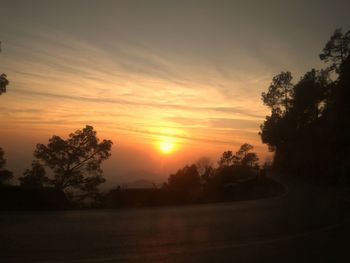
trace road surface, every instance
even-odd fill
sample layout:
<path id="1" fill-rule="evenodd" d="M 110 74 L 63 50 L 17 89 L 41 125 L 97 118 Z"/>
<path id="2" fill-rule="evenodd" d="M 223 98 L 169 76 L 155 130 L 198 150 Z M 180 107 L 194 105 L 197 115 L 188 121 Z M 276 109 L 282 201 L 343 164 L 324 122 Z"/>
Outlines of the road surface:
<path id="1" fill-rule="evenodd" d="M 0 262 L 122 262 L 297 262 L 349 262 L 347 239 L 350 233 L 347 219 L 339 211 L 339 202 L 332 192 L 327 191 L 296 182 L 288 182 L 289 189 L 287 193 L 280 197 L 251 201 L 201 205 L 123 210 L 81 211 L 37 212 L 0 212 Z"/>

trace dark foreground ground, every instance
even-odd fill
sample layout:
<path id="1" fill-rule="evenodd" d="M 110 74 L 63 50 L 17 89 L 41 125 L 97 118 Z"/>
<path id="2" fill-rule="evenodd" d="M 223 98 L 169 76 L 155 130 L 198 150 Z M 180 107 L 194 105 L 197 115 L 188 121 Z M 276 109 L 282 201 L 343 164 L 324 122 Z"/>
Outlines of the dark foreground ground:
<path id="1" fill-rule="evenodd" d="M 216 204 L 123 210 L 39 212 L 0 212 L 0 262 L 207 262 L 350 262 L 349 240 L 350 236 L 350 223 L 348 219 L 348 205 L 340 199 L 335 192 L 288 180 L 289 190 L 281 197 L 259 200 Z"/>

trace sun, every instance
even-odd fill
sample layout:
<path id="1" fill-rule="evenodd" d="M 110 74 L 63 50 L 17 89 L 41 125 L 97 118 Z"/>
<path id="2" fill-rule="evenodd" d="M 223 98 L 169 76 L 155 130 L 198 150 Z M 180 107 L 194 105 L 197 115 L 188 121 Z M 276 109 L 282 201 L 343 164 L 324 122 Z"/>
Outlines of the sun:
<path id="1" fill-rule="evenodd" d="M 159 142 L 159 148 L 162 153 L 167 154 L 171 154 L 169 153 L 173 152 L 174 148 L 174 144 L 172 142 L 165 140 L 163 140 Z"/>
<path id="2" fill-rule="evenodd" d="M 168 128 L 163 128 L 159 130 L 155 130 L 155 133 L 159 133 L 157 137 L 155 137 L 154 141 L 156 148 L 161 154 L 165 155 L 169 155 L 178 150 L 180 143 L 178 139 L 178 135 L 181 134 L 179 130 L 172 129 Z"/>

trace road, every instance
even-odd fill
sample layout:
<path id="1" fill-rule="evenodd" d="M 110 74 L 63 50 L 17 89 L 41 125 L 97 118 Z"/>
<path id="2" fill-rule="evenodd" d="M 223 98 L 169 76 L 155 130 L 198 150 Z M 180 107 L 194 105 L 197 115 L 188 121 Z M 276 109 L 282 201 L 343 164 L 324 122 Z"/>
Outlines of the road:
<path id="1" fill-rule="evenodd" d="M 124 210 L 37 212 L 0 212 L 0 262 L 156 262 L 303 262 L 349 262 L 350 257 L 346 242 L 350 232 L 346 217 L 339 213 L 339 202 L 332 191 L 327 191 L 298 182 L 288 181 L 289 192 L 280 197 L 251 201 L 202 205 Z"/>

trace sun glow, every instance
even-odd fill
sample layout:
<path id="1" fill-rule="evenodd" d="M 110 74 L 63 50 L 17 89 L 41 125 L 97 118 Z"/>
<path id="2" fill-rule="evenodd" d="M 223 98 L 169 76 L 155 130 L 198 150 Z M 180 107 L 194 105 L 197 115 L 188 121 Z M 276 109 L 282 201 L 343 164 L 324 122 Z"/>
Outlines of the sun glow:
<path id="1" fill-rule="evenodd" d="M 178 149 L 179 145 L 181 144 L 179 140 L 178 136 L 182 134 L 182 131 L 176 129 L 170 128 L 163 128 L 159 129 L 154 129 L 154 132 L 159 134 L 156 136 L 154 141 L 157 149 L 160 153 L 166 155 L 171 154 Z"/>
<path id="2" fill-rule="evenodd" d="M 169 136 L 160 136 L 158 143 L 158 147 L 161 153 L 165 154 L 169 154 L 173 152 L 175 152 L 174 151 L 176 147 L 175 139 L 173 137 Z"/>
<path id="3" fill-rule="evenodd" d="M 171 153 L 174 149 L 174 144 L 172 142 L 166 141 L 161 141 L 159 144 L 159 148 L 162 153 L 167 154 Z"/>

